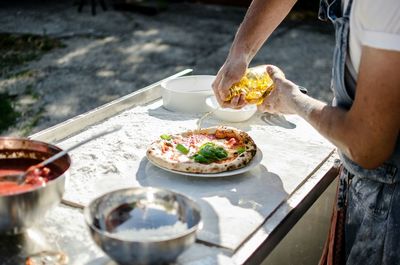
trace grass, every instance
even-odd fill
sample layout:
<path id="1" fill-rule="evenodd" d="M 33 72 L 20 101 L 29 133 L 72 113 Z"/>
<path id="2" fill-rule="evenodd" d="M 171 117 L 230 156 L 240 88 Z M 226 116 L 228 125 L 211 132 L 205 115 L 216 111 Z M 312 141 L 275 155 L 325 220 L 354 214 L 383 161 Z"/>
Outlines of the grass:
<path id="1" fill-rule="evenodd" d="M 47 52 L 53 49 L 58 48 L 65 47 L 63 43 L 60 40 L 51 38 L 46 36 L 41 36 L 29 34 L 20 34 L 4 33 L 0 33 L 0 77 L 5 77 L 11 72 L 18 66 L 22 65 L 27 62 L 37 59 L 42 55 Z"/>
<path id="2" fill-rule="evenodd" d="M 36 72 L 36 71 L 28 69 L 24 69 L 26 70 L 21 70 L 21 71 L 10 74 L 9 74 L 4 78 L 11 79 L 16 79 L 23 78 L 21 79 L 27 78 L 34 77 Z"/>
<path id="3" fill-rule="evenodd" d="M 34 127 L 38 125 L 39 122 L 43 115 L 44 109 L 45 108 L 41 107 L 38 112 L 33 114 L 33 115 L 30 119 L 27 124 L 24 125 L 21 129 L 21 134 L 22 136 L 26 136 L 30 135 Z"/>
<path id="4" fill-rule="evenodd" d="M 8 79 L 12 78 L 19 79 L 34 77 L 36 72 L 35 70 L 27 69 L 16 72 L 14 71 L 30 61 L 39 59 L 45 53 L 57 48 L 66 47 L 60 40 L 45 36 L 26 34 L 0 33 L 0 78 Z M 18 96 L 11 96 L 6 92 L 0 93 L 0 133 L 12 126 L 24 115 L 16 110 L 18 100 Z M 28 134 L 32 127 L 36 125 L 41 116 L 41 112 L 32 115 L 34 116 L 30 118 L 29 124 L 23 128 L 23 134 Z M 32 87 L 30 84 L 25 91 L 25 94 L 29 95 L 38 100 L 39 95 L 33 91 Z M 25 112 L 29 113 L 29 111 L 22 111 Z"/>
<path id="5" fill-rule="evenodd" d="M 40 97 L 39 93 L 34 90 L 32 85 L 27 85 L 25 89 L 25 94 L 29 95 L 34 99 L 39 99 Z"/>
<path id="6" fill-rule="evenodd" d="M 7 129 L 10 125 L 15 123 L 20 116 L 19 112 L 15 111 L 14 106 L 13 98 L 7 94 L 5 93 L 1 93 L 0 96 L 0 111 L 1 115 L 0 122 L 0 132 Z"/>

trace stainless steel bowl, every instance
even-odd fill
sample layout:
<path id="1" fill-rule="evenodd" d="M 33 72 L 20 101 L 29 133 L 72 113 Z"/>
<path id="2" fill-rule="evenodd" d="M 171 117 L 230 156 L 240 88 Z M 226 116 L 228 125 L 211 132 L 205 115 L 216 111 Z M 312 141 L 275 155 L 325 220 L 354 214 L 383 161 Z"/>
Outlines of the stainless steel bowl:
<path id="1" fill-rule="evenodd" d="M 84 210 L 85 221 L 89 227 L 93 239 L 102 250 L 114 260 L 121 264 L 162 264 L 174 261 L 181 253 L 195 241 L 196 232 L 201 225 L 200 209 L 195 202 L 183 195 L 167 190 L 155 188 L 142 188 L 138 187 L 118 190 L 108 193 L 92 201 Z"/>
<path id="2" fill-rule="evenodd" d="M 0 234 L 15 234 L 23 232 L 27 228 L 32 226 L 43 218 L 48 210 L 60 202 L 64 191 L 65 179 L 72 160 L 66 155 L 51 164 L 57 167 L 60 172 L 56 177 L 48 182 L 45 186 L 32 189 L 24 192 L 7 195 L 0 195 Z M 18 163 L 18 159 L 23 159 L 25 158 L 43 160 L 61 151 L 61 149 L 53 145 L 46 143 L 23 138 L 0 137 L 0 169 L 8 166 L 12 160 Z"/>

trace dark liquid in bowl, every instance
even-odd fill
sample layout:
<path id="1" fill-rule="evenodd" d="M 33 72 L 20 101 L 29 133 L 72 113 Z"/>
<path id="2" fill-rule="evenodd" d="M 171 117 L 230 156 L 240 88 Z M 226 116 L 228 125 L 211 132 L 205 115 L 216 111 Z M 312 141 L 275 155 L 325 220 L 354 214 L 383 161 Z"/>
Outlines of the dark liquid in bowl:
<path id="1" fill-rule="evenodd" d="M 11 158 L 9 159 L 0 159 L 0 179 L 8 175 L 18 174 L 22 173 L 26 170 L 31 166 L 42 162 L 42 160 L 27 158 Z M 36 188 L 42 186 L 42 185 L 38 183 L 30 184 L 24 183 L 19 185 L 15 182 L 11 181 L 0 181 L 0 196 L 4 195 L 8 195 L 28 191 Z M 47 182 L 55 178 L 63 173 L 59 168 L 52 164 L 47 166 L 50 170 L 49 175 L 44 178 L 44 182 Z"/>
<path id="2" fill-rule="evenodd" d="M 155 229 L 163 226 L 167 226 L 174 225 L 178 220 L 178 214 L 170 213 L 164 209 L 150 205 L 140 207 L 136 207 L 135 203 L 130 204 L 124 204 L 114 209 L 110 213 L 106 218 L 105 222 L 106 230 L 109 232 L 115 232 L 118 230 L 128 230 L 132 229 L 136 230 L 145 229 Z"/>

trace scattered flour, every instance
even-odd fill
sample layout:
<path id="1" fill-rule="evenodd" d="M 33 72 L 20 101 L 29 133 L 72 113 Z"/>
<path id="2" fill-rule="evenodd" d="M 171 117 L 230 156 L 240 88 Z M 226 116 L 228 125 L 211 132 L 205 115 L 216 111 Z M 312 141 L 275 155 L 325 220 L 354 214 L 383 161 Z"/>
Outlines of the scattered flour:
<path id="1" fill-rule="evenodd" d="M 127 221 L 116 229 L 116 230 L 113 234 L 117 236 L 121 239 L 128 240 L 140 241 L 153 240 L 164 240 L 172 238 L 188 230 L 187 224 L 180 221 L 178 221 L 173 225 L 165 226 L 161 226 L 157 228 L 151 229 L 129 229 L 129 221 Z"/>
<path id="2" fill-rule="evenodd" d="M 71 173 L 63 199 L 86 206 L 94 198 L 113 190 L 130 187 L 150 186 L 168 189 L 184 194 L 194 199 L 200 204 L 203 224 L 197 235 L 200 240 L 233 250 L 240 246 L 264 221 L 281 202 L 298 187 L 332 150 L 332 146 L 300 117 L 294 116 L 281 117 L 256 115 L 247 122 L 227 124 L 248 132 L 256 142 L 263 153 L 262 165 L 242 176 L 222 178 L 196 178 L 177 175 L 152 166 L 146 159 L 146 149 L 151 142 L 159 138 L 161 134 L 172 134 L 196 128 L 196 122 L 203 114 L 195 114 L 171 112 L 163 108 L 161 99 L 148 104 L 131 108 L 85 130 L 61 142 L 61 147 L 67 147 L 100 131 L 118 125 L 124 125 L 121 130 L 88 143 L 83 147 L 73 151 Z M 121 236 L 130 237 L 158 237 L 179 228 L 163 227 L 161 231 L 124 231 Z M 211 115 L 202 122 L 202 127 L 221 125 L 221 122 Z"/>

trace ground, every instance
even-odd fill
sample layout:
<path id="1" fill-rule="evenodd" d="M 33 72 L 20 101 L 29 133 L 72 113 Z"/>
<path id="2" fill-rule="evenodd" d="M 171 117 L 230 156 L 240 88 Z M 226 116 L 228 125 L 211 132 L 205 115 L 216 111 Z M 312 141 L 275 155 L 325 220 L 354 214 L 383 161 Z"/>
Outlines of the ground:
<path id="1" fill-rule="evenodd" d="M 193 68 L 193 74 L 215 74 L 224 61 L 235 33 L 246 11 L 246 7 L 237 7 L 180 1 L 166 2 L 166 8 L 154 15 L 147 15 L 139 12 L 114 10 L 110 2 L 106 1 L 108 8 L 107 12 L 97 7 L 97 14 L 93 17 L 87 4 L 79 14 L 72 0 L 51 1 L 47 0 L 8 0 L 0 2 L 0 44 L 16 36 L 20 38 L 28 36 L 37 49 L 33 53 L 26 46 L 22 49 L 28 55 L 7 61 L 3 57 L 0 66 L 0 109 L 1 113 L 0 135 L 28 135 L 49 127 L 153 83 L 186 68 Z M 270 63 L 275 64 L 282 68 L 288 78 L 302 86 L 307 87 L 311 96 L 326 101 L 331 101 L 330 83 L 331 61 L 334 42 L 334 36 L 331 26 L 318 21 L 316 14 L 293 12 L 275 32 L 253 60 L 251 65 Z M 5 56 L 18 46 L 7 47 L 5 51 L 0 49 L 1 54 Z M 35 42 L 37 35 L 41 38 Z"/>

